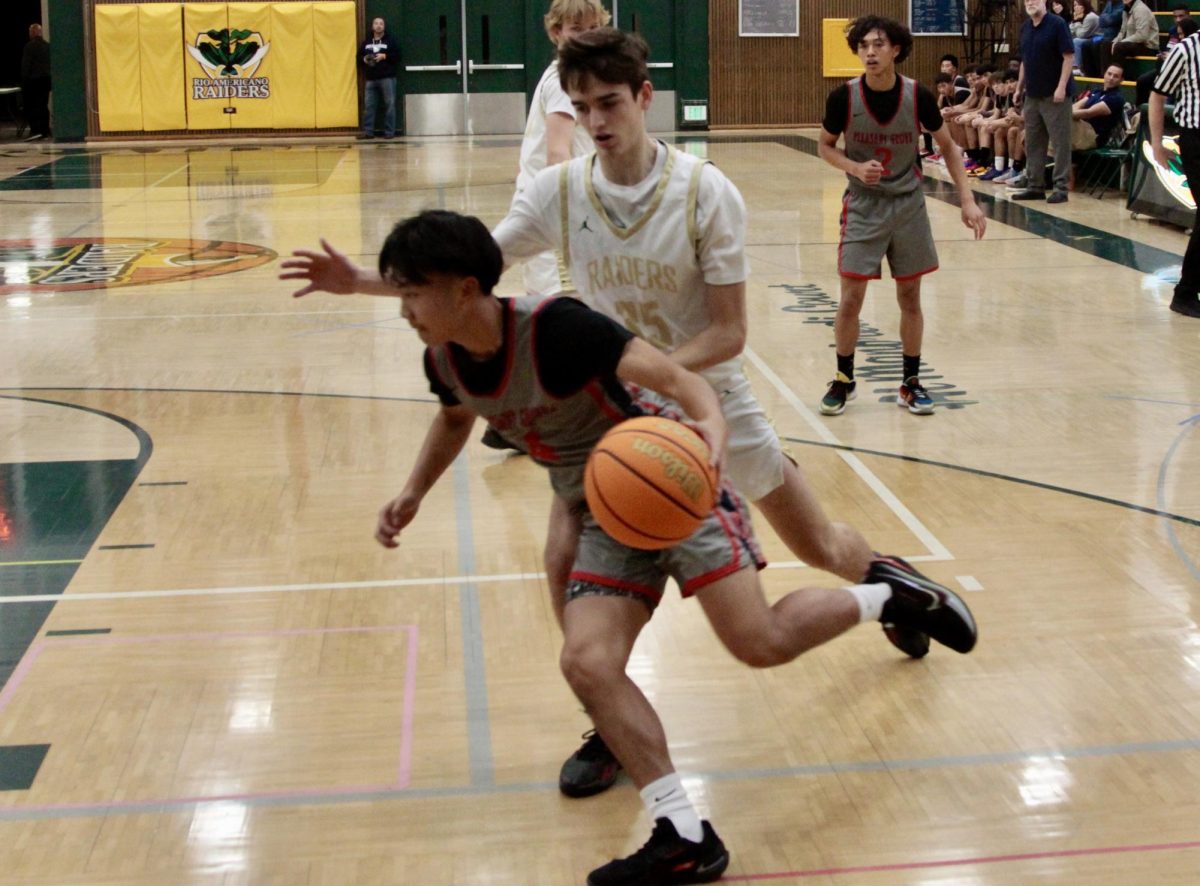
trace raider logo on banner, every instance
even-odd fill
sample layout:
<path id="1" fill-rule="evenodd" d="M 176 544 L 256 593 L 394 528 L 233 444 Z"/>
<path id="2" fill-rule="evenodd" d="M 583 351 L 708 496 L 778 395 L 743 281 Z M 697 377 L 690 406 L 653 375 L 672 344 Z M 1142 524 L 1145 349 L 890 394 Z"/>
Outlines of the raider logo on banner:
<path id="1" fill-rule="evenodd" d="M 186 45 L 187 52 L 201 67 L 207 76 L 192 78 L 192 98 L 196 100 L 213 99 L 219 100 L 238 99 L 266 99 L 270 97 L 270 78 L 254 76 L 270 48 L 259 32 L 237 29 L 212 29 L 197 35 L 194 45 Z"/>

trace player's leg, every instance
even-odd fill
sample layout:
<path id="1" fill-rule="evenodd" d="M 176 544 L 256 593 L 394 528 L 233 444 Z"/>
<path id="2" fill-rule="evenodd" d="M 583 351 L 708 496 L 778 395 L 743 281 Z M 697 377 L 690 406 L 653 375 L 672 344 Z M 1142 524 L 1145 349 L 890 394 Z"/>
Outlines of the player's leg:
<path id="1" fill-rule="evenodd" d="M 933 402 L 919 380 L 924 327 L 924 319 L 920 299 L 921 276 L 937 269 L 938 259 L 923 193 L 918 190 L 894 198 L 891 219 L 893 234 L 887 251 L 888 262 L 896 281 L 896 293 L 901 316 L 899 329 L 902 348 L 903 367 L 897 403 L 908 408 L 914 414 L 930 414 L 933 410 Z"/>
<path id="2" fill-rule="evenodd" d="M 620 757 L 640 793 L 650 818 L 655 822 L 654 833 L 642 849 L 627 858 L 615 860 L 593 871 L 587 881 L 595 886 L 622 886 L 626 884 L 706 882 L 718 878 L 729 862 L 729 854 L 709 823 L 702 821 L 670 759 L 665 733 L 658 715 L 625 670 L 634 643 L 660 597 L 664 581 L 653 553 L 631 551 L 601 533 L 590 519 L 585 522 L 576 572 L 570 583 L 564 615 L 564 646 L 561 659 L 563 675 Z"/>
<path id="3" fill-rule="evenodd" d="M 551 601 L 559 627 L 563 627 L 566 590 L 572 566 L 576 557 L 582 524 L 579 510 L 570 507 L 564 499 L 556 495 L 553 499 L 543 559 Z M 618 759 L 596 729 L 592 728 L 583 734 L 584 743 L 566 759 L 560 768 L 559 781 L 560 792 L 569 797 L 584 798 L 601 792 L 614 785 L 621 768 Z"/>
<path id="4" fill-rule="evenodd" d="M 880 227 L 873 221 L 881 202 L 876 198 L 848 189 L 843 199 L 838 256 L 838 269 L 840 280 L 840 299 L 834 325 L 837 371 L 819 407 L 823 415 L 838 415 L 844 411 L 846 402 L 855 398 L 854 359 L 860 328 L 859 320 L 869 281 L 880 276 L 882 258 L 886 250 L 887 242 Z"/>

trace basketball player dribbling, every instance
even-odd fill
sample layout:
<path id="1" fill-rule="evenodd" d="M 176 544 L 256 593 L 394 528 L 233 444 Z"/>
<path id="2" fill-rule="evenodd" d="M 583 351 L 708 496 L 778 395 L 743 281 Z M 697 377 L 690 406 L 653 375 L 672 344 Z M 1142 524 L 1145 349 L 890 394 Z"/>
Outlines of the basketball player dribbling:
<path id="1" fill-rule="evenodd" d="M 672 411 L 677 402 L 712 447 L 715 461 L 723 457 L 728 429 L 712 386 L 618 324 L 571 299 L 497 299 L 492 292 L 503 268 L 502 252 L 481 221 L 449 212 L 431 210 L 397 224 L 381 250 L 378 275 L 362 273 L 326 244 L 324 252 L 299 251 L 283 263 L 282 279 L 308 280 L 296 297 L 319 289 L 400 297 L 402 314 L 426 344 L 424 370 L 441 404 L 402 492 L 381 510 L 375 538 L 386 547 L 397 547 L 397 537 L 416 516 L 424 497 L 466 444 L 477 415 L 548 470 L 556 498 L 582 527 L 563 607 L 564 644 L 560 664 L 565 677 L 637 787 L 655 826 L 649 841 L 633 855 L 601 865 L 588 876 L 591 885 L 705 883 L 721 877 L 730 855 L 710 823 L 701 820 L 671 762 L 663 727 L 656 711 L 625 671 L 633 645 L 659 602 L 668 576 L 677 582 L 685 596 L 695 596 L 722 643 L 738 659 L 756 668 L 780 665 L 866 621 L 882 620 L 928 635 L 961 653 L 969 652 L 977 641 L 974 620 L 962 599 L 885 558 L 874 561 L 866 582 L 841 589 L 799 589 L 768 605 L 756 572 L 763 565 L 739 494 L 726 485 L 713 512 L 690 538 L 664 551 L 640 551 L 620 544 L 605 534 L 586 511 L 581 478 L 588 453 L 605 431 L 639 409 Z M 623 382 L 647 390 L 637 404 Z"/>

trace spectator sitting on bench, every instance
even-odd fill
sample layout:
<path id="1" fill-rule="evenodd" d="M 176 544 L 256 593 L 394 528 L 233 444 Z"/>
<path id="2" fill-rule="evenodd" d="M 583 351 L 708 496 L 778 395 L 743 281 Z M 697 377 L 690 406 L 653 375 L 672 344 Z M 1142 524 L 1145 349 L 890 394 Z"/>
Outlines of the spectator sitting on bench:
<path id="1" fill-rule="evenodd" d="M 1102 88 L 1092 88 L 1072 105 L 1072 149 L 1076 151 L 1087 151 L 1106 144 L 1122 119 L 1122 114 L 1126 101 L 1120 90 L 1123 77 L 1123 67 L 1114 62 L 1105 70 Z"/>
<path id="2" fill-rule="evenodd" d="M 1118 60 L 1142 56 L 1155 56 L 1159 49 L 1159 31 L 1156 17 L 1143 0 L 1127 0 L 1125 7 L 1125 16 L 1120 30 L 1112 46 L 1112 60 Z"/>

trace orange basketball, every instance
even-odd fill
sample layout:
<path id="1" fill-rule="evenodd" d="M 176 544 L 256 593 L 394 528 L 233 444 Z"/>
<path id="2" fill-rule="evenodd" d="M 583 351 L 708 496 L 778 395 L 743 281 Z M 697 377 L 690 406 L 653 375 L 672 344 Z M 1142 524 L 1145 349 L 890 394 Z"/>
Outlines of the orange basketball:
<path id="1" fill-rule="evenodd" d="M 589 508 L 602 529 L 616 540 L 633 548 L 656 550 L 670 547 L 691 535 L 714 508 L 718 483 L 715 469 L 709 464 L 710 450 L 700 435 L 684 424 L 667 418 L 646 416 L 628 420 L 610 429 L 598 442 L 589 457 L 585 473 L 585 492 Z"/>

